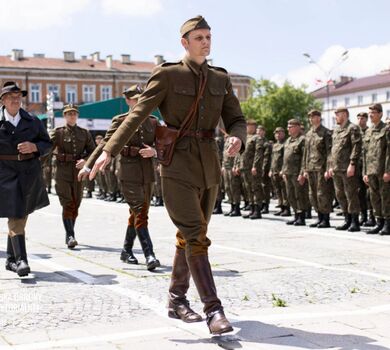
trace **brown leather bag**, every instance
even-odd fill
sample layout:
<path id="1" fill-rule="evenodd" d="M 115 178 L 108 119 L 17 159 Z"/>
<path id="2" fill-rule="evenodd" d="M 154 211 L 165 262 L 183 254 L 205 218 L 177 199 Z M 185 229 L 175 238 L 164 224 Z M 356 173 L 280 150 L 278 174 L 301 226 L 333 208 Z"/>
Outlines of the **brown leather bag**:
<path id="1" fill-rule="evenodd" d="M 166 126 L 158 125 L 156 126 L 155 135 L 155 146 L 157 154 L 157 158 L 161 165 L 167 166 L 171 163 L 176 142 L 182 137 L 184 136 L 185 131 L 189 130 L 193 120 L 196 115 L 197 109 L 200 99 L 202 96 L 206 85 L 207 79 L 202 79 L 202 75 L 199 86 L 198 94 L 194 102 L 191 107 L 189 112 L 180 128 L 181 129 L 177 129 Z"/>

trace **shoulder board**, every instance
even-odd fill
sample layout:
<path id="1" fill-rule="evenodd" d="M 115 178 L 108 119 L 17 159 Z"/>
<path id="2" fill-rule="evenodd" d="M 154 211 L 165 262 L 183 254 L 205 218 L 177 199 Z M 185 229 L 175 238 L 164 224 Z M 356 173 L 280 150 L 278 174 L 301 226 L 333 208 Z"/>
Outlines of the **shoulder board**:
<path id="1" fill-rule="evenodd" d="M 161 64 L 161 67 L 166 67 L 175 65 L 179 65 L 183 63 L 182 62 L 180 59 L 180 61 L 174 62 L 165 62 Z"/>
<path id="2" fill-rule="evenodd" d="M 113 117 L 113 119 L 118 118 L 126 117 L 129 113 L 129 112 L 121 114 L 120 114 Z"/>
<path id="3" fill-rule="evenodd" d="M 223 72 L 227 74 L 228 74 L 227 70 L 221 67 L 213 66 L 209 66 L 211 65 L 207 66 L 211 69 L 215 69 L 215 70 Z"/>

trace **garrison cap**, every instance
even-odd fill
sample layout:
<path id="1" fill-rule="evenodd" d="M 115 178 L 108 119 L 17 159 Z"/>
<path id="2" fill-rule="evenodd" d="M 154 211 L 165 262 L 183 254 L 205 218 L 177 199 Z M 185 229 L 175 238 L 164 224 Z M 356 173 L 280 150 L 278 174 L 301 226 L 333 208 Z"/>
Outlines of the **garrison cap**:
<path id="1" fill-rule="evenodd" d="M 132 85 L 132 86 L 124 90 L 122 94 L 125 95 L 126 98 L 131 99 L 138 99 L 142 93 L 143 91 L 143 90 L 140 85 L 136 84 L 137 85 Z"/>
<path id="2" fill-rule="evenodd" d="M 1 90 L 0 94 L 0 98 L 2 98 L 5 94 L 10 93 L 18 92 L 22 93 L 23 98 L 24 97 L 27 95 L 27 91 L 25 90 L 21 90 L 17 83 L 12 81 L 9 81 L 5 82 Z"/>
<path id="3" fill-rule="evenodd" d="M 357 117 L 363 117 L 367 119 L 368 119 L 368 113 L 364 112 L 361 112 L 357 114 Z"/>
<path id="4" fill-rule="evenodd" d="M 383 112 L 382 105 L 378 103 L 377 103 L 375 104 L 374 104 L 370 106 L 369 107 L 370 110 L 373 110 L 378 112 L 381 113 Z"/>
<path id="5" fill-rule="evenodd" d="M 64 106 L 62 112 L 63 110 L 63 115 L 68 112 L 74 111 L 78 113 L 79 113 L 79 110 L 77 105 L 73 104 L 68 104 Z"/>
<path id="6" fill-rule="evenodd" d="M 341 108 L 337 108 L 335 111 L 336 114 L 342 112 L 344 112 L 349 113 L 348 109 L 345 107 L 339 107 Z"/>
<path id="7" fill-rule="evenodd" d="M 276 129 L 275 127 L 274 133 L 283 132 L 285 132 L 285 129 L 282 127 L 277 127 Z"/>
<path id="8" fill-rule="evenodd" d="M 191 31 L 199 29 L 211 29 L 210 27 L 204 18 L 200 15 L 197 16 L 188 20 L 181 26 L 180 31 L 181 36 L 183 37 L 188 33 Z"/>
<path id="9" fill-rule="evenodd" d="M 321 117 L 321 112 L 318 110 L 314 109 L 308 112 L 308 117 L 313 116 L 317 116 Z"/>
<path id="10" fill-rule="evenodd" d="M 301 126 L 301 122 L 297 119 L 291 119 L 289 120 L 288 121 L 288 125 L 292 125 Z"/>

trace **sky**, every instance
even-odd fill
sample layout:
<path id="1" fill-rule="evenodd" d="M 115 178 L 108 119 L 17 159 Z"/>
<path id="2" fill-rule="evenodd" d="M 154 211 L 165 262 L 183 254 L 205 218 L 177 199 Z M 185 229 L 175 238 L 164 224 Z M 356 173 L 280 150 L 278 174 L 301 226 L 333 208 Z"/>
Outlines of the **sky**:
<path id="1" fill-rule="evenodd" d="M 185 54 L 180 42 L 179 28 L 184 21 L 199 14 L 203 15 L 211 26 L 212 42 L 211 57 L 214 65 L 224 67 L 231 72 L 248 75 L 255 79 L 266 78 L 281 84 L 287 80 L 297 86 L 304 84 L 311 90 L 318 88 L 330 78 L 336 79 L 341 75 L 357 77 L 372 75 L 390 67 L 390 30 L 389 26 L 390 0 L 200 0 L 195 1 L 185 0 L 0 0 L 0 55 L 9 55 L 12 49 L 23 49 L 26 57 L 36 53 L 44 53 L 48 57 L 62 57 L 62 51 L 75 51 L 77 57 L 99 51 L 102 58 L 111 54 L 118 60 L 121 54 L 130 54 L 133 60 L 144 61 L 153 61 L 155 55 L 162 54 L 167 61 L 177 61 Z M 302 54 L 307 52 L 317 64 L 309 62 Z M 341 55 L 348 50 L 345 62 L 340 60 Z"/>

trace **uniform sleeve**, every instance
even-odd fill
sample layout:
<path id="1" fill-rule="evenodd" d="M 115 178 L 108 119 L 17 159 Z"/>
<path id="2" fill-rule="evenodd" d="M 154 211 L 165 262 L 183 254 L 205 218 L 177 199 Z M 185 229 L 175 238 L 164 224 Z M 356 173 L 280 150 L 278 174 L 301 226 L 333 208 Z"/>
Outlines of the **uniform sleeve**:
<path id="1" fill-rule="evenodd" d="M 92 136 L 90 132 L 88 130 L 87 135 L 87 140 L 85 149 L 87 156 L 90 156 L 93 152 L 96 147 L 95 143 Z"/>
<path id="2" fill-rule="evenodd" d="M 263 171 L 263 175 L 269 176 L 268 175 L 271 167 L 272 151 L 272 146 L 270 143 L 266 142 L 264 145 L 264 153 L 263 168 L 262 166 Z"/>
<path id="3" fill-rule="evenodd" d="M 132 110 L 128 115 L 124 121 L 106 144 L 103 150 L 113 155 L 117 155 L 133 135 L 140 124 L 148 118 L 152 111 L 160 105 L 164 99 L 167 93 L 168 81 L 168 77 L 163 67 L 156 67 L 148 82 L 145 90 Z"/>
<path id="4" fill-rule="evenodd" d="M 48 133 L 43 124 L 37 117 L 34 121 L 39 124 L 38 125 L 38 133 L 35 139 L 34 138 L 34 142 L 38 150 L 39 156 L 44 156 L 50 153 L 50 152 L 52 148 L 52 142 L 48 134 Z"/>
<path id="5" fill-rule="evenodd" d="M 264 155 L 264 140 L 259 137 L 256 140 L 255 147 L 255 151 L 253 163 L 252 168 L 255 168 L 259 170 L 262 169 L 263 165 Z"/>
<path id="6" fill-rule="evenodd" d="M 387 143 L 386 152 L 385 169 L 385 173 L 390 173 L 390 128 L 387 128 L 386 133 L 386 137 Z"/>
<path id="7" fill-rule="evenodd" d="M 305 146 L 305 142 L 306 140 L 304 136 L 302 136 L 300 140 L 299 146 L 302 156 L 300 168 L 299 174 L 302 175 L 303 175 L 303 171 L 302 166 L 303 158 L 305 151 L 306 147 Z"/>
<path id="8" fill-rule="evenodd" d="M 307 156 L 308 150 L 307 152 L 307 147 L 304 147 L 302 159 L 301 166 L 301 174 L 305 173 L 307 170 Z M 310 134 L 305 136 L 305 144 L 307 145 L 309 143 L 308 141 Z"/>
<path id="9" fill-rule="evenodd" d="M 358 127 L 354 127 L 352 128 L 351 129 L 351 134 L 350 134 L 352 146 L 350 158 L 350 161 L 354 163 L 356 165 L 358 165 L 361 156 L 362 148 L 362 139 L 360 131 Z"/>

